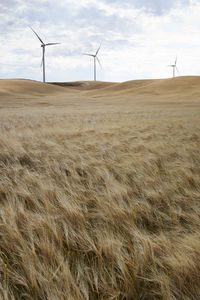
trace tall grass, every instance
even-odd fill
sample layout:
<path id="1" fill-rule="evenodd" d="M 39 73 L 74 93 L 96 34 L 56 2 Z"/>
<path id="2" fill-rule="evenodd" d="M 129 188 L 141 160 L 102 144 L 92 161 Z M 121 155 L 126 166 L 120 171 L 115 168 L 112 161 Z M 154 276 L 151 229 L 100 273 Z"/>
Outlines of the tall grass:
<path id="1" fill-rule="evenodd" d="M 104 114 L 54 114 L 22 115 L 8 113 L 1 118 L 0 157 L 0 293 L 2 299 L 49 299 L 53 300 L 70 299 L 149 300 L 153 299 L 184 300 L 200 299 L 200 128 L 199 119 L 190 115 L 186 117 L 177 110 L 178 117 L 161 117 L 159 113 L 152 115 L 139 112 L 134 115 L 130 113 Z"/>

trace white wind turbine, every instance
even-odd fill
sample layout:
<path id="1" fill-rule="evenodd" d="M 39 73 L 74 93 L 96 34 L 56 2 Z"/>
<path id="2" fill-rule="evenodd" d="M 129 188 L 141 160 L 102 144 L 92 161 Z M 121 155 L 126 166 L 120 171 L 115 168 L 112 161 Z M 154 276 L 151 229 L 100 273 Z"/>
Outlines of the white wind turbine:
<path id="1" fill-rule="evenodd" d="M 177 58 L 176 56 L 175 63 L 171 65 L 168 66 L 171 67 L 173 68 L 173 79 L 175 77 L 175 73 L 176 71 L 179 72 L 177 66 Z"/>
<path id="2" fill-rule="evenodd" d="M 90 54 L 86 53 L 82 54 L 85 55 L 90 56 L 94 58 L 94 81 L 96 81 L 96 59 L 101 67 L 100 59 L 99 61 L 98 55 L 97 57 L 99 51 L 101 47 L 101 45 L 100 45 L 95 54 Z"/>
<path id="3" fill-rule="evenodd" d="M 30 28 L 34 33 L 37 37 L 41 43 L 42 50 L 43 52 L 42 56 L 42 60 L 41 64 L 43 67 L 43 82 L 45 82 L 45 47 L 48 46 L 60 44 L 61 43 L 49 43 L 45 44 L 39 36 L 33 29 L 33 28 L 30 27 Z"/>

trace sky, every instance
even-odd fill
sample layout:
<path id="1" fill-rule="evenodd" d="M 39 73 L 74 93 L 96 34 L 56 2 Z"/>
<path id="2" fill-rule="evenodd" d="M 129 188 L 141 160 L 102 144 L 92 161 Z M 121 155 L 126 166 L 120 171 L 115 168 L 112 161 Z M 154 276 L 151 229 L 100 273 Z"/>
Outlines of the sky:
<path id="1" fill-rule="evenodd" d="M 95 53 L 101 43 L 101 48 L 98 56 L 102 66 L 97 65 L 97 80 L 106 81 L 123 81 L 139 79 L 166 78 L 172 77 L 172 68 L 168 66 L 173 64 L 177 56 L 177 66 L 180 76 L 191 75 L 200 75 L 200 0 L 63 0 L 0 0 L 0 79 L 9 78 L 23 78 L 41 81 L 42 77 L 41 59 L 42 55 L 42 49 L 39 41 L 29 27 L 30 26 L 36 31 L 45 43 L 57 42 L 62 44 L 46 47 L 46 81 L 68 81 L 93 80 L 93 62 L 92 57 L 84 56 L 83 53 Z"/>

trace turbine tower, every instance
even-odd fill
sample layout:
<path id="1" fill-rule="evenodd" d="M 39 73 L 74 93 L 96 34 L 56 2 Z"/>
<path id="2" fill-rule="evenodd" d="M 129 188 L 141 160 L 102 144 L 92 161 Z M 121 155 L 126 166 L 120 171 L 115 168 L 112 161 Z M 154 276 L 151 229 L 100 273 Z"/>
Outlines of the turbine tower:
<path id="1" fill-rule="evenodd" d="M 176 69 L 178 73 L 179 72 L 177 66 L 177 58 L 176 56 L 175 63 L 173 64 L 168 66 L 173 68 L 173 79 L 175 77 L 175 73 Z"/>
<path id="2" fill-rule="evenodd" d="M 95 54 L 90 54 L 86 53 L 82 54 L 85 55 L 93 57 L 94 61 L 94 81 L 96 81 L 96 62 L 97 60 L 100 66 L 101 66 L 100 60 L 99 60 L 98 56 L 97 56 L 101 47 L 101 45 L 100 45 Z"/>
<path id="3" fill-rule="evenodd" d="M 45 44 L 39 36 L 33 29 L 33 28 L 30 27 L 30 28 L 34 33 L 37 37 L 41 43 L 42 51 L 42 59 L 41 64 L 43 67 L 43 82 L 45 82 L 45 47 L 48 46 L 60 44 L 61 43 L 49 43 Z"/>

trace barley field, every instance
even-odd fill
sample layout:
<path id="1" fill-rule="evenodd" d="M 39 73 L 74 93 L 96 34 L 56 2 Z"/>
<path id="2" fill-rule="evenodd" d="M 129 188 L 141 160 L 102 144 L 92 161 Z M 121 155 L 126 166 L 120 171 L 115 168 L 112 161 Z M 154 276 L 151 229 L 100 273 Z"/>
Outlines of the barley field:
<path id="1" fill-rule="evenodd" d="M 46 84 L 25 80 L 0 80 L 0 299 L 9 300 L 19 299 L 46 300 L 154 300 L 200 300 L 200 77 L 180 77 L 175 79 L 140 81 L 133 81 L 120 84 L 115 83 L 89 82 L 58 84 Z"/>

